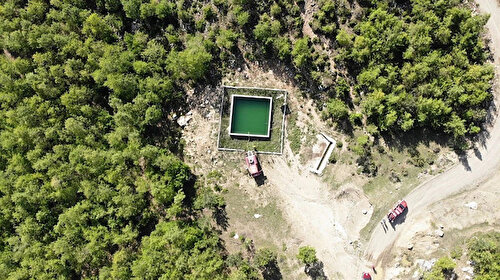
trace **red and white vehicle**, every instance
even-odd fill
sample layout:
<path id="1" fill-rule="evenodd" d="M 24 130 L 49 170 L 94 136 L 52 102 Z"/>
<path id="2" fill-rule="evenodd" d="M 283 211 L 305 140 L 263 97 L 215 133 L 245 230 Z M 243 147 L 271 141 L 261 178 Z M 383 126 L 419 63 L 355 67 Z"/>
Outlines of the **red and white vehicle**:
<path id="1" fill-rule="evenodd" d="M 362 275 L 362 280 L 372 280 L 371 275 L 368 273 L 364 272 Z"/>
<path id="2" fill-rule="evenodd" d="M 253 151 L 248 151 L 246 156 L 245 160 L 249 174 L 253 177 L 257 177 L 263 173 L 256 155 Z"/>
<path id="3" fill-rule="evenodd" d="M 393 210 L 388 213 L 387 217 L 390 223 L 394 222 L 395 219 L 404 212 L 407 208 L 407 204 L 405 200 L 402 200 L 397 203 Z"/>

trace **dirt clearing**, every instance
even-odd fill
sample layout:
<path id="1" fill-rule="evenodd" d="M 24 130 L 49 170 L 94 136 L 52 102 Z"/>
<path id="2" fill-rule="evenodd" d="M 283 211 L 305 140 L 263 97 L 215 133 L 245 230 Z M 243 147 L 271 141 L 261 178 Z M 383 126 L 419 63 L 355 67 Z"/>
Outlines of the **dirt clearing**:
<path id="1" fill-rule="evenodd" d="M 319 178 L 303 168 L 297 161 L 291 158 L 276 157 L 270 166 L 264 166 L 270 189 L 275 190 L 286 219 L 290 223 L 293 236 L 301 241 L 301 246 L 309 245 L 317 249 L 318 257 L 323 263 L 325 273 L 331 277 L 335 275 L 348 279 L 359 272 L 358 267 L 362 267 L 366 264 L 358 257 L 360 252 L 358 239 L 360 229 L 368 222 L 371 212 L 371 206 L 361 190 L 353 186 L 341 186 L 336 192 L 331 193 L 328 186 Z M 291 152 L 288 147 L 287 154 Z"/>

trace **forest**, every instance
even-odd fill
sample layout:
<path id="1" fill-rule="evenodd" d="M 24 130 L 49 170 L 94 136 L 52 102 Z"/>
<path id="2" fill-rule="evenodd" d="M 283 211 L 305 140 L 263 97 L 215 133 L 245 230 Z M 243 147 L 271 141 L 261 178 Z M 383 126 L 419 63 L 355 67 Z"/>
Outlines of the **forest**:
<path id="1" fill-rule="evenodd" d="M 269 279 L 276 271 L 276 253 L 259 249 L 251 259 L 227 253 L 207 209 L 215 214 L 226 205 L 217 188 L 217 174 L 194 174 L 183 160 L 182 131 L 173 118 L 187 110 L 186 91 L 190 88 L 219 83 L 222 76 L 242 63 L 256 62 L 288 71 L 296 85 L 324 111 L 323 116 L 342 126 L 367 126 L 375 133 L 399 133 L 422 128 L 441 130 L 456 139 L 473 136 L 481 130 L 492 95 L 490 82 L 494 71 L 487 63 L 488 53 L 482 35 L 487 17 L 475 15 L 459 0 L 369 1 L 321 0 L 310 24 L 317 37 L 312 38 L 303 33 L 304 0 L 203 0 L 183 1 L 103 0 L 91 1 L 63 0 L 5 0 L 0 2 L 0 207 L 0 279 Z"/>

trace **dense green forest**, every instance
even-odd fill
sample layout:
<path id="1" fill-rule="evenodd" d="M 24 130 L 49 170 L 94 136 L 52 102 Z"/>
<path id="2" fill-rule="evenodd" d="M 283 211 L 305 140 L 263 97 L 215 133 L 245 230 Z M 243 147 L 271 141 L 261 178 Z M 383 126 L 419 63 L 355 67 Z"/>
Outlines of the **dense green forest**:
<path id="1" fill-rule="evenodd" d="M 355 125 L 372 125 L 379 131 L 399 132 L 421 127 L 442 129 L 458 138 L 479 132 L 491 96 L 490 83 L 493 71 L 485 63 L 487 56 L 481 36 L 486 17 L 474 15 L 458 1 L 363 1 L 321 0 L 311 22 L 314 32 L 320 36 L 313 39 L 302 33 L 304 2 L 300 0 L 167 1 L 117 0 L 80 1 L 76 0 L 7 0 L 0 3 L 0 146 L 0 279 L 129 279 L 224 279 L 257 279 L 276 272 L 276 255 L 263 249 L 251 261 L 239 255 L 228 256 L 210 217 L 202 215 L 202 209 L 218 210 L 225 205 L 211 181 L 196 177 L 182 160 L 181 130 L 171 116 L 186 111 L 186 90 L 191 87 L 219 83 L 221 76 L 243 63 L 258 61 L 267 67 L 276 67 L 290 72 L 294 83 L 319 104 L 326 102 L 325 117 Z"/>

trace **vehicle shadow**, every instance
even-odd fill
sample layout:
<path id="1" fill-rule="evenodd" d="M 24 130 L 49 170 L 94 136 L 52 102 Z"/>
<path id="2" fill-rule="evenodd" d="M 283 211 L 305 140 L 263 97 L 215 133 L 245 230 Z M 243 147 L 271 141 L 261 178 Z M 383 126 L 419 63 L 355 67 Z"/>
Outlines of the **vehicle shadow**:
<path id="1" fill-rule="evenodd" d="M 396 218 L 392 223 L 390 221 L 389 223 L 395 232 L 397 226 L 405 222 L 407 214 L 409 210 L 409 207 L 406 207 L 404 211 L 398 216 Z"/>
<path id="2" fill-rule="evenodd" d="M 257 186 L 261 186 L 265 184 L 265 182 L 267 179 L 267 178 L 264 173 L 263 170 L 260 175 L 255 177 L 254 176 L 255 183 L 256 181 Z"/>

